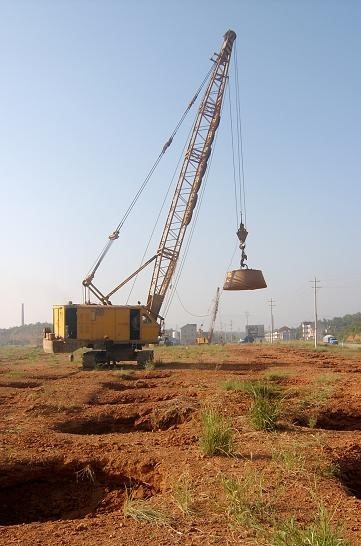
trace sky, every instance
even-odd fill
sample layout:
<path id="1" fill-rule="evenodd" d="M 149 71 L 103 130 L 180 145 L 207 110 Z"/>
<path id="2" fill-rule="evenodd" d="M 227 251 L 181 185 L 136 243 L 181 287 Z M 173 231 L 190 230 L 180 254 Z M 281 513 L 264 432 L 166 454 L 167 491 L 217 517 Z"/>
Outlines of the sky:
<path id="1" fill-rule="evenodd" d="M 234 29 L 242 123 L 248 237 L 247 250 L 249 266 L 263 271 L 268 287 L 260 291 L 222 293 L 217 328 L 243 330 L 245 323 L 270 325 L 270 299 L 274 301 L 274 327 L 298 325 L 303 320 L 313 320 L 313 278 L 320 280 L 317 294 L 320 319 L 360 312 L 361 155 L 360 150 L 361 112 L 360 45 L 361 3 L 357 1 L 313 0 L 225 0 L 221 3 L 208 0 L 137 0 L 0 0 L 0 238 L 1 244 L 0 329 L 21 324 L 21 304 L 25 303 L 25 323 L 51 321 L 53 304 L 83 301 L 82 281 L 121 218 L 209 68 L 211 55 L 220 49 L 225 31 Z M 186 323 L 209 324 L 209 311 L 218 286 L 222 286 L 227 270 L 239 268 L 239 255 L 234 253 L 237 242 L 229 108 L 227 95 L 204 194 L 187 258 L 166 319 L 166 327 L 179 327 Z M 193 108 L 95 277 L 95 284 L 106 293 L 137 269 L 197 111 Z M 139 275 L 128 303 L 146 302 L 152 268 Z M 166 217 L 171 191 L 146 256 L 154 255 Z M 125 303 L 129 296 L 129 287 L 113 298 L 113 303 Z M 234 86 L 236 67 L 233 56 L 229 84 Z"/>

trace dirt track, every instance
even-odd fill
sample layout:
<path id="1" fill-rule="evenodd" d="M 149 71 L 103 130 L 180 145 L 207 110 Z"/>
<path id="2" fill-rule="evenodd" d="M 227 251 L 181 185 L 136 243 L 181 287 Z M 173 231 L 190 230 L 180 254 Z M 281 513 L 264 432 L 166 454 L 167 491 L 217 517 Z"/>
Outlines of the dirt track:
<path id="1" fill-rule="evenodd" d="M 344 524 L 344 534 L 354 546 L 361 544 L 361 423 L 360 380 L 361 364 L 359 352 L 342 353 L 338 350 L 319 352 L 303 349 L 257 345 L 193 348 L 162 348 L 158 349 L 156 370 L 135 371 L 129 366 L 120 371 L 83 372 L 77 363 L 69 363 L 65 357 L 51 357 L 34 352 L 29 360 L 26 351 L 0 352 L 1 451 L 0 456 L 0 539 L 3 544 L 79 545 L 264 544 L 275 522 L 294 516 L 300 525 L 308 526 L 321 503 L 327 508 L 334 521 Z M 256 431 L 251 427 L 248 416 L 250 397 L 246 392 L 223 389 L 222 382 L 229 380 L 266 380 L 282 390 L 282 413 L 277 430 L 273 432 Z M 224 480 L 230 478 L 242 481 L 252 476 L 262 478 L 261 493 L 268 510 L 263 522 L 265 535 L 250 526 L 235 523 L 225 493 Z M 199 446 L 200 416 L 205 407 L 214 407 L 229 419 L 235 431 L 236 449 L 233 457 L 204 457 Z M 141 523 L 123 515 L 123 504 L 130 492 L 168 516 L 162 523 Z M 177 504 L 175 490 L 181 476 L 186 476 L 192 486 L 193 510 L 185 515 Z"/>

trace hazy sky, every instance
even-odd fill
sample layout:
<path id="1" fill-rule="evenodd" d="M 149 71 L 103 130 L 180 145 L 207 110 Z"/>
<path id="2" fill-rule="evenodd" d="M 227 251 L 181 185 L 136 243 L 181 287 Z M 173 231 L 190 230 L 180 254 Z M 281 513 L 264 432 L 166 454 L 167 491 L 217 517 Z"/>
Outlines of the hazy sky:
<path id="1" fill-rule="evenodd" d="M 360 311 L 360 235 L 361 159 L 360 146 L 361 106 L 360 48 L 361 8 L 360 1 L 202 0 L 140 0 L 133 2 L 122 0 L 0 0 L 0 127 L 1 241 L 0 328 L 20 324 L 22 301 L 25 305 L 26 322 L 51 320 L 51 308 L 54 303 L 82 302 L 81 282 L 114 229 L 210 65 L 210 56 L 221 47 L 223 34 L 228 28 L 235 29 L 240 89 L 249 236 L 247 250 L 250 266 L 262 269 L 269 288 L 253 292 L 227 292 L 222 295 L 220 314 L 223 326 L 243 329 L 247 310 L 250 323 L 270 324 L 268 300 L 275 299 L 275 326 L 294 325 L 313 318 L 313 294 L 309 280 L 320 278 L 319 315 L 327 318 Z M 191 316 L 207 314 L 217 286 L 222 285 L 236 242 L 236 230 L 229 115 L 226 103 L 203 202 L 182 277 L 167 318 L 167 327 L 193 322 L 208 324 L 209 319 Z M 137 268 L 195 114 L 194 110 L 151 181 L 95 280 L 106 293 Z M 130 302 L 146 301 L 151 268 L 137 282 Z M 165 210 L 147 255 L 155 253 L 165 218 Z M 126 302 L 128 290 L 113 299 L 113 304 Z M 230 268 L 239 266 L 235 257 Z"/>

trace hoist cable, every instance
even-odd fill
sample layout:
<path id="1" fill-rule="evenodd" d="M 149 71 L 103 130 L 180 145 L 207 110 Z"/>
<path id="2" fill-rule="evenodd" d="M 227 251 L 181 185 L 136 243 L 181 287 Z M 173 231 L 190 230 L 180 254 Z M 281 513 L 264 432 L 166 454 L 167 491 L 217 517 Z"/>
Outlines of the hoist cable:
<path id="1" fill-rule="evenodd" d="M 92 278 L 100 265 L 111 246 L 114 241 L 118 238 L 119 232 L 146 186 L 159 163 L 168 148 L 171 144 L 176 134 L 188 113 L 192 107 L 204 85 L 208 79 L 213 70 L 213 65 L 208 71 L 201 83 L 192 99 L 181 117 L 167 142 L 164 145 L 160 153 L 134 197 L 124 215 L 111 235 L 109 236 L 109 240 L 101 252 L 98 258 L 88 273 L 88 277 Z"/>
<path id="2" fill-rule="evenodd" d="M 233 251 L 232 256 L 230 260 L 229 264 L 227 268 L 227 272 L 228 270 L 229 272 L 232 265 L 233 260 L 236 252 L 239 247 L 238 240 L 237 243 L 236 243 Z"/>
<path id="3" fill-rule="evenodd" d="M 181 161 L 183 157 L 186 146 L 192 130 L 192 126 L 189 131 L 188 136 L 181 152 L 176 166 L 167 189 L 162 203 L 152 230 L 151 234 L 149 238 L 144 252 L 141 261 L 139 268 L 140 269 L 143 264 L 150 245 L 152 239 L 160 218 L 161 214 L 163 210 L 171 188 L 173 184 L 176 175 Z M 128 304 L 130 298 L 134 289 L 135 284 L 138 277 L 137 274 L 134 279 L 125 304 Z"/>
<path id="4" fill-rule="evenodd" d="M 241 212 L 244 212 L 244 221 L 245 227 L 247 224 L 247 216 L 246 205 L 245 186 L 244 163 L 243 149 L 242 126 L 240 107 L 239 84 L 238 66 L 237 47 L 235 47 L 235 75 L 236 97 L 237 128 L 237 138 L 239 177 L 241 189 L 240 194 L 240 206 Z"/>
<path id="5" fill-rule="evenodd" d="M 234 146 L 233 123 L 232 103 L 231 98 L 230 85 L 228 85 L 229 106 L 230 122 L 231 137 L 232 159 L 233 172 L 234 190 L 235 205 L 236 213 L 236 229 L 238 229 L 239 223 L 238 200 L 237 182 L 236 177 L 235 151 Z"/>

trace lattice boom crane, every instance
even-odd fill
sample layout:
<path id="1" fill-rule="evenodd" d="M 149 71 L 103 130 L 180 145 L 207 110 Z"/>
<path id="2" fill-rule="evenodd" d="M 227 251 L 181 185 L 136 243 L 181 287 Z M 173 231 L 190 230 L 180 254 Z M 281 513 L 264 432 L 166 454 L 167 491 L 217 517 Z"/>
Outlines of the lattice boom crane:
<path id="1" fill-rule="evenodd" d="M 210 74 L 207 86 L 197 114 L 179 175 L 178 180 L 157 253 L 147 261 L 137 270 L 107 294 L 103 294 L 93 283 L 95 273 L 112 243 L 119 237 L 119 226 L 110 237 L 105 248 L 92 271 L 83 281 L 83 286 L 99 299 L 99 304 L 92 303 L 59 305 L 53 306 L 54 331 L 44 331 L 43 346 L 46 353 L 71 353 L 80 347 L 91 349 L 83 354 L 83 368 L 92 368 L 97 365 L 126 360 L 136 360 L 140 365 L 153 358 L 153 351 L 143 350 L 144 346 L 158 342 L 162 327 L 161 308 L 177 264 L 186 230 L 191 221 L 207 166 L 216 132 L 220 122 L 221 112 L 233 45 L 236 35 L 234 31 L 228 30 L 224 37 L 224 41 L 219 53 L 213 57 L 214 66 Z M 146 305 L 111 305 L 110 297 L 154 260 L 155 264 Z M 172 138 L 164 146 L 160 157 L 164 153 L 171 142 Z"/>

